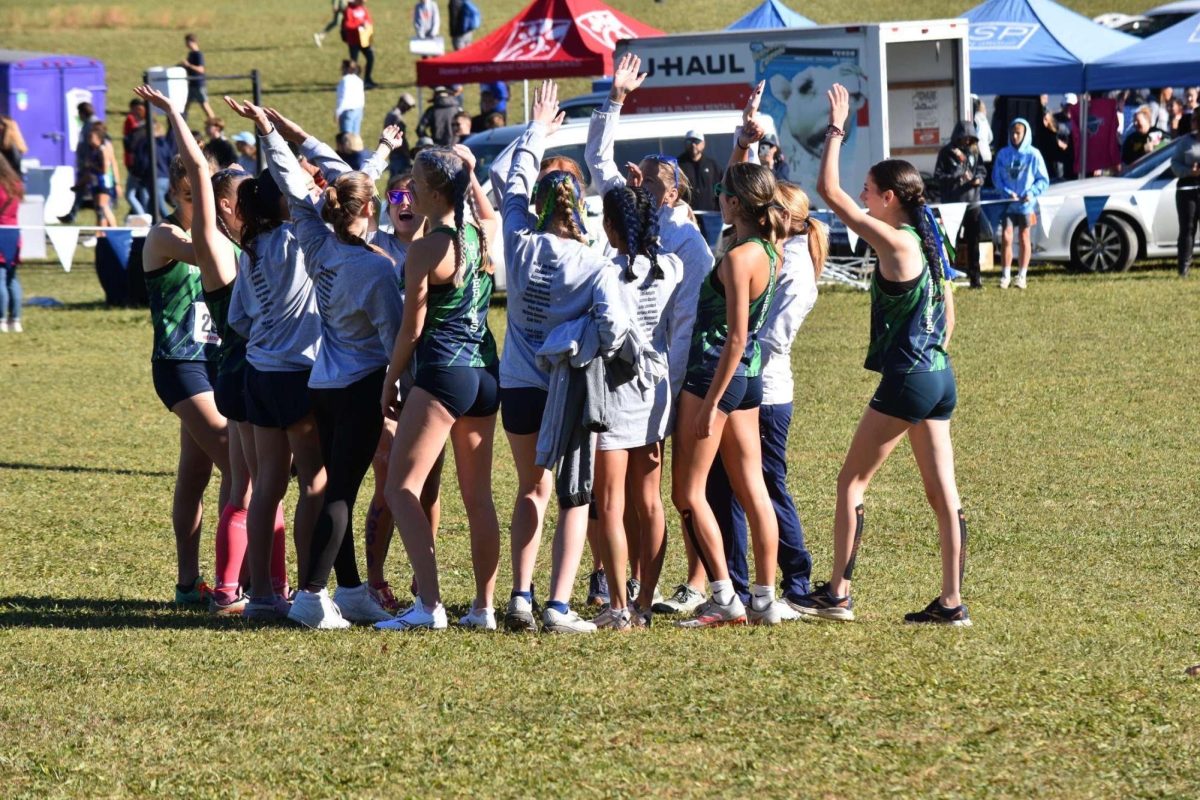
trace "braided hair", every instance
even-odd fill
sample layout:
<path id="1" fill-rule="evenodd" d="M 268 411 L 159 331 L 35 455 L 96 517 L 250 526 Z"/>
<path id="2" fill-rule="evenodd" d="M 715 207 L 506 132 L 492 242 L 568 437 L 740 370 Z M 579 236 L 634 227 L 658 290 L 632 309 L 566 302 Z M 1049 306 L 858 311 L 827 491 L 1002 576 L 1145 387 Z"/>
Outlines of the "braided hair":
<path id="1" fill-rule="evenodd" d="M 466 208 L 470 207 L 473 218 L 478 221 L 480 211 L 470 190 L 471 182 L 471 173 L 463 159 L 450 148 L 426 148 L 418 154 L 416 161 L 428 186 L 433 190 L 449 199 L 453 206 L 455 234 L 453 242 L 455 254 L 455 273 L 452 281 L 454 286 L 461 286 L 465 280 L 469 266 L 466 254 Z M 488 253 L 489 245 L 482 225 L 477 225 L 480 241 L 480 268 L 490 273 L 492 266 Z"/>
<path id="2" fill-rule="evenodd" d="M 583 192 L 579 181 L 572 173 L 562 170 L 553 170 L 542 177 L 537 183 L 534 189 L 535 206 L 538 210 L 538 220 L 537 229 L 544 232 L 551 221 L 557 219 L 564 225 L 570 238 L 586 244 L 586 230 L 583 220 L 584 209 L 582 199 Z"/>
<path id="3" fill-rule="evenodd" d="M 932 276 L 934 299 L 940 303 L 944 298 L 944 275 L 942 238 L 936 220 L 926 201 L 924 193 L 924 183 L 918 170 L 909 162 L 897 159 L 889 159 L 876 163 L 869 172 L 875 184 L 881 192 L 891 190 L 908 215 L 921 240 L 921 247 Z"/>
<path id="4" fill-rule="evenodd" d="M 211 176 L 211 181 L 216 209 L 215 220 L 218 230 L 233 243 L 238 241 L 229 228 L 219 212 L 220 208 L 219 204 L 222 199 L 229 201 L 236 207 L 238 188 L 241 183 L 252 177 L 240 170 L 231 168 L 216 172 Z"/>
<path id="5" fill-rule="evenodd" d="M 373 181 L 363 172 L 355 171 L 342 174 L 324 189 L 325 202 L 321 211 L 322 218 L 331 225 L 336 236 L 343 243 L 358 246 L 392 260 L 388 254 L 376 245 L 366 242 L 362 237 L 351 232 L 350 227 L 374 201 L 375 189 Z"/>
<path id="6" fill-rule="evenodd" d="M 658 262 L 660 250 L 659 235 L 659 221 L 655 200 L 644 187 L 619 186 L 609 190 L 603 197 L 603 216 L 624 242 L 629 261 L 623 276 L 628 283 L 636 278 L 632 268 L 632 262 L 638 255 L 647 256 L 651 265 L 651 276 L 656 280 L 664 278 L 664 274 Z"/>
<path id="7" fill-rule="evenodd" d="M 236 213 L 243 222 L 240 244 L 243 251 L 249 254 L 254 261 L 259 257 L 253 245 L 257 237 L 281 225 L 285 216 L 282 206 L 282 193 L 268 170 L 264 169 L 257 178 L 242 181 L 237 188 L 237 196 Z"/>

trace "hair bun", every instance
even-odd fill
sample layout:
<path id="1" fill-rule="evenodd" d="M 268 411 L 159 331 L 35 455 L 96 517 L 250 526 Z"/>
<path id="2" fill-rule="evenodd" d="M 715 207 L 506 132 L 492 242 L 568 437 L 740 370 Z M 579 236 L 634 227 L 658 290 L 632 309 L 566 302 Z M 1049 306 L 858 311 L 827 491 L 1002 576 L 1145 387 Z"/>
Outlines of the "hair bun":
<path id="1" fill-rule="evenodd" d="M 324 193 L 326 206 L 332 211 L 336 211 L 340 209 L 341 205 L 336 187 L 332 185 L 330 185 L 325 188 Z"/>

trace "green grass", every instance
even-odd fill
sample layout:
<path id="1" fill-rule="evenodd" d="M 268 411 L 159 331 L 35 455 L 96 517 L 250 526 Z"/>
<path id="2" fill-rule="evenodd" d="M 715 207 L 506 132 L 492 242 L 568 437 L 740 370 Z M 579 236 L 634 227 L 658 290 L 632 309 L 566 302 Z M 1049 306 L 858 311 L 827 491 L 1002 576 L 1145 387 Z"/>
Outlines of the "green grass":
<path id="1" fill-rule="evenodd" d="M 1197 471 L 1194 335 L 1200 320 L 1197 286 L 1151 270 L 1113 278 L 1036 275 L 1028 292 L 961 292 L 954 353 L 961 394 L 955 425 L 959 480 L 973 535 L 965 589 L 977 625 L 968 631 L 910 630 L 897 621 L 937 592 L 936 537 L 910 453 L 902 445 L 872 486 L 856 593 L 862 620 L 852 625 L 797 624 L 774 630 L 683 632 L 662 624 L 646 634 L 569 639 L 459 634 L 387 636 L 364 630 L 328 635 L 250 627 L 168 608 L 174 559 L 168 517 L 177 426 L 154 398 L 146 365 L 151 331 L 144 311 L 102 309 L 92 275 L 26 268 L 27 294 L 57 296 L 64 309 L 27 309 L 27 334 L 0 338 L 0 399 L 6 418 L 0 485 L 0 675 L 0 787 L 4 796 L 685 796 L 918 797 L 1190 797 L 1199 793 L 1196 684 L 1182 669 L 1200 658 L 1196 557 Z M 845 446 L 873 382 L 861 366 L 867 311 L 864 294 L 826 291 L 796 343 L 797 411 L 791 438 L 791 482 L 821 577 L 829 568 L 834 481 Z M 448 601 L 460 607 L 471 594 L 465 517 L 451 489 L 440 548 Z M 497 438 L 497 506 L 505 516 L 515 493 L 503 437 Z M 681 576 L 681 551 L 674 531 L 665 580 Z M 397 542 L 388 572 L 402 586 L 409 575 Z M 510 582 L 504 557 L 499 586 Z"/>

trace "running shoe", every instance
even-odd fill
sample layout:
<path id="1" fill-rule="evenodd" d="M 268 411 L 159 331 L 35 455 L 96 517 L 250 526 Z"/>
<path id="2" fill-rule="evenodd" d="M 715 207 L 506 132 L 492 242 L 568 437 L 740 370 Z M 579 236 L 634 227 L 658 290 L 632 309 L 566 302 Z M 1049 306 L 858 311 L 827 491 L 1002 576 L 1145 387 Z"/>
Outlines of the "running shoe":
<path id="1" fill-rule="evenodd" d="M 999 286 L 1002 289 L 1006 289 L 1010 287 L 1011 277 L 1002 275 L 1000 279 Z"/>
<path id="2" fill-rule="evenodd" d="M 303 590 L 296 592 L 295 599 L 288 613 L 288 619 L 310 629 L 319 630 L 333 630 L 350 628 L 351 623 L 342 616 L 337 606 L 329 596 L 327 590 L 323 589 L 318 592 L 312 592 Z"/>
<path id="3" fill-rule="evenodd" d="M 7 319 L 0 319 L 0 333 L 5 333 L 9 332 L 9 324 Z"/>
<path id="4" fill-rule="evenodd" d="M 778 600 L 772 600 L 763 610 L 755 610 L 752 599 L 747 611 L 748 621 L 755 625 L 777 625 L 786 621 L 794 621 L 800 619 L 800 613 L 795 610 L 785 603 Z"/>
<path id="5" fill-rule="evenodd" d="M 605 572 L 601 569 L 593 572 L 589 576 L 589 589 L 587 599 L 587 605 L 597 607 L 601 607 L 608 604 L 610 601 L 609 589 Z"/>
<path id="6" fill-rule="evenodd" d="M 652 606 L 652 611 L 657 614 L 676 615 L 686 615 L 694 613 L 705 601 L 705 596 L 691 587 L 687 584 L 680 584 L 670 598 L 662 602 L 655 602 Z"/>
<path id="7" fill-rule="evenodd" d="M 423 602 L 418 598 L 414 605 L 394 618 L 376 623 L 374 627 L 378 630 L 393 631 L 438 630 L 444 630 L 449 626 L 444 606 L 439 603 L 432 612 L 426 610 Z"/>
<path id="8" fill-rule="evenodd" d="M 242 615 L 248 603 L 248 597 L 240 592 L 230 597 L 223 592 L 214 592 L 210 598 L 209 605 L 210 612 L 217 616 L 235 616 Z"/>
<path id="9" fill-rule="evenodd" d="M 812 591 L 794 600 L 788 600 L 789 606 L 804 616 L 839 621 L 853 621 L 855 617 L 853 609 L 853 599 L 849 596 L 838 596 L 833 594 L 830 585 L 825 582 L 819 582 Z"/>
<path id="10" fill-rule="evenodd" d="M 576 634 L 593 633 L 597 632 L 597 626 L 591 622 L 581 619 L 577 613 L 570 610 L 564 614 L 548 607 L 543 612 L 542 616 L 544 632 L 554 634 Z"/>
<path id="11" fill-rule="evenodd" d="M 520 596 L 510 598 L 504 620 L 505 627 L 509 632 L 525 633 L 537 633 L 537 624 L 532 605 L 530 601 Z"/>
<path id="12" fill-rule="evenodd" d="M 1014 280 L 1014 284 L 1016 288 L 1023 290 L 1027 288 L 1027 279 L 1025 275 L 1018 274 Z"/>
<path id="13" fill-rule="evenodd" d="M 719 627 L 735 625 L 745 625 L 747 621 L 746 611 L 741 599 L 734 595 L 731 601 L 725 605 L 718 603 L 714 597 L 699 607 L 693 618 L 675 623 L 682 628 L 702 628 Z"/>
<path id="14" fill-rule="evenodd" d="M 242 618 L 262 621 L 280 621 L 288 619 L 291 605 L 287 598 L 277 594 L 269 598 L 252 598 L 248 601 L 242 614 Z"/>
<path id="15" fill-rule="evenodd" d="M 632 628 L 631 614 L 628 608 L 619 610 L 614 610 L 611 606 L 606 608 L 592 620 L 593 624 L 599 629 L 609 629 L 619 631 L 628 631 Z"/>
<path id="16" fill-rule="evenodd" d="M 495 631 L 497 627 L 494 610 L 493 608 L 489 607 L 482 609 L 478 609 L 472 608 L 468 614 L 461 617 L 457 623 L 458 627 L 466 629 L 477 629 L 482 630 Z"/>
<path id="17" fill-rule="evenodd" d="M 178 606 L 191 607 L 200 606 L 208 608 L 214 592 L 204 581 L 200 575 L 194 581 L 191 587 L 185 590 L 176 585 L 174 604 Z"/>
<path id="18" fill-rule="evenodd" d="M 631 601 L 630 607 L 631 619 L 631 624 L 634 629 L 650 629 L 652 622 L 652 610 L 640 610 L 636 603 Z"/>
<path id="19" fill-rule="evenodd" d="M 393 615 L 399 612 L 400 608 L 400 603 L 392 591 L 388 582 L 385 581 L 377 585 L 369 585 L 368 590 L 376 602 L 385 610 Z"/>
<path id="20" fill-rule="evenodd" d="M 394 615 L 390 613 L 375 600 L 365 583 L 353 588 L 339 587 L 334 600 L 343 617 L 353 623 L 370 624 L 392 619 Z"/>
<path id="21" fill-rule="evenodd" d="M 315 45 L 319 48 L 323 47 L 323 40 L 326 34 L 319 32 L 313 34 L 313 38 Z"/>
<path id="22" fill-rule="evenodd" d="M 627 595 L 627 599 L 631 601 L 639 596 L 641 587 L 640 581 L 635 578 L 629 578 L 626 583 Z"/>
<path id="23" fill-rule="evenodd" d="M 965 605 L 950 608 L 940 605 L 940 598 L 935 598 L 926 608 L 921 611 L 905 614 L 904 621 L 909 624 L 931 624 L 958 627 L 970 627 L 972 623 Z"/>

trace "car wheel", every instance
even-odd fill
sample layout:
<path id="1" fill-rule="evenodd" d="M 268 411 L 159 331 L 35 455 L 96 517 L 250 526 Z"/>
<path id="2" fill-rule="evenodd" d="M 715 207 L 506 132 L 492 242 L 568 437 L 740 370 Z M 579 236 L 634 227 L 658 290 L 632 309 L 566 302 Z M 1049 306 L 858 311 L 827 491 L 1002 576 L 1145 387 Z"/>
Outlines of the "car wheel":
<path id="1" fill-rule="evenodd" d="M 1123 272 L 1128 270 L 1136 260 L 1138 249 L 1138 240 L 1131 226 L 1123 219 L 1110 215 L 1103 215 L 1090 232 L 1085 221 L 1080 223 L 1072 237 L 1071 244 L 1071 265 L 1075 270 L 1092 273 L 1097 272 Z"/>

